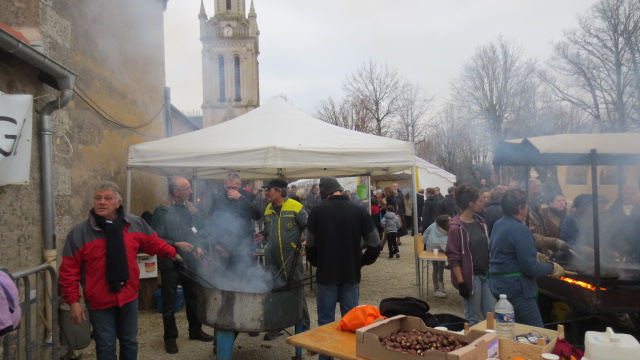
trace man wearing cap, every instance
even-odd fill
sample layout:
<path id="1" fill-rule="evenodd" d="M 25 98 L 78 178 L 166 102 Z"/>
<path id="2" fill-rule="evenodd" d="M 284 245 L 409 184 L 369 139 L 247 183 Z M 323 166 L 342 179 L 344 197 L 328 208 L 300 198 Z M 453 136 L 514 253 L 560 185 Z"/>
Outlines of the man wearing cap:
<path id="1" fill-rule="evenodd" d="M 300 252 L 302 247 L 301 240 L 302 235 L 306 232 L 308 216 L 301 203 L 286 197 L 287 181 L 280 179 L 272 179 L 263 187 L 269 204 L 264 213 L 264 230 L 255 236 L 256 242 L 265 242 L 265 265 L 274 274 L 276 282 L 299 281 L 303 279 L 302 256 Z M 309 314 L 306 302 L 303 297 L 302 309 L 303 315 L 302 323 L 296 324 L 296 334 L 308 330 L 310 326 Z M 276 331 L 265 334 L 264 340 L 272 340 L 283 334 L 283 331 Z"/>
<path id="2" fill-rule="evenodd" d="M 359 285 L 361 278 L 361 267 L 375 262 L 381 250 L 380 239 L 369 214 L 364 208 L 352 202 L 342 193 L 343 189 L 335 177 L 322 177 L 319 184 L 322 203 L 314 207 L 309 215 L 307 241 L 306 248 L 308 261 L 317 268 L 316 276 L 317 282 L 316 296 L 317 300 L 318 326 L 321 326 L 335 321 L 335 305 L 339 302 L 342 316 L 358 305 L 359 297 Z M 319 360 L 332 359 L 324 355 L 320 355 Z"/>

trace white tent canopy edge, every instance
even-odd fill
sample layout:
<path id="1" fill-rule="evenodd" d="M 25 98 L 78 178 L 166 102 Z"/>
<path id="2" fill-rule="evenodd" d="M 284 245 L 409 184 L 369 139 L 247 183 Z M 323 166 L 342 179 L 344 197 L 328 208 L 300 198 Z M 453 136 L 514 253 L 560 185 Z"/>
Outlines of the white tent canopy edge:
<path id="1" fill-rule="evenodd" d="M 328 175 L 337 177 L 367 175 L 390 174 L 412 167 L 415 163 L 414 147 L 412 143 L 363 133 L 335 126 L 314 118 L 279 98 L 274 98 L 255 110 L 229 121 L 186 134 L 130 146 L 129 151 L 128 167 L 165 176 L 181 175 L 189 178 L 212 179 L 222 179 L 230 172 L 238 172 L 244 180 L 266 179 L 276 177 L 292 180 L 304 178 L 317 178 Z"/>

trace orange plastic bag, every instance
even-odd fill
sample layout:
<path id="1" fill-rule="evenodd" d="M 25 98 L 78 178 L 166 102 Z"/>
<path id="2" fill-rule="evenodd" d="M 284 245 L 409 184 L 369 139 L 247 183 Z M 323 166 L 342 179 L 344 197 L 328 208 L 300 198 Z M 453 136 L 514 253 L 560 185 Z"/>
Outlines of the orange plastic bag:
<path id="1" fill-rule="evenodd" d="M 350 310 L 341 320 L 337 330 L 355 332 L 355 330 L 362 327 L 373 323 L 378 319 L 385 319 L 386 317 L 382 316 L 378 307 L 371 305 L 361 305 Z"/>

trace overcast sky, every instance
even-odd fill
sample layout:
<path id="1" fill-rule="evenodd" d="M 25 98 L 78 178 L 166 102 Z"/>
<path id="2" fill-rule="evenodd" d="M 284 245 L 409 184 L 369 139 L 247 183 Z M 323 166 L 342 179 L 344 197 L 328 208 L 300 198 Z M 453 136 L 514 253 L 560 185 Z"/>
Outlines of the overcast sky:
<path id="1" fill-rule="evenodd" d="M 597 0 L 314 0 L 254 0 L 260 34 L 260 91 L 262 104 L 275 95 L 285 94 L 292 103 L 312 115 L 318 103 L 330 97 L 337 100 L 343 98 L 342 82 L 348 74 L 354 73 L 362 63 L 370 59 L 397 69 L 400 74 L 419 84 L 427 93 L 442 102 L 448 97 L 450 83 L 460 72 L 464 63 L 472 56 L 476 48 L 495 40 L 500 34 L 522 47 L 526 56 L 544 63 L 551 53 L 551 44 L 562 39 L 563 30 L 577 27 L 577 16 L 590 8 Z M 165 15 L 165 40 L 167 86 L 172 89 L 172 103 L 182 111 L 199 110 L 202 103 L 201 52 L 198 15 L 201 0 L 170 0 Z M 214 0 L 205 0 L 205 10 L 210 18 L 213 14 Z M 247 12 L 251 1 L 246 0 Z"/>

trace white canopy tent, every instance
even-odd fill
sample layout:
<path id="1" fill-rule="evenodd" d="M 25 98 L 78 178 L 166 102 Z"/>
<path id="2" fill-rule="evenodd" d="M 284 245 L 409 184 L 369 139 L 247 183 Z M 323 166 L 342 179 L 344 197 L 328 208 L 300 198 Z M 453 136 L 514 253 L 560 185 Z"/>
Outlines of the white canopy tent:
<path id="1" fill-rule="evenodd" d="M 408 168 L 414 169 L 416 160 L 414 147 L 412 143 L 359 132 L 335 126 L 314 118 L 280 98 L 276 97 L 256 109 L 229 121 L 186 134 L 130 146 L 127 173 L 127 212 L 131 202 L 131 170 L 136 169 L 165 176 L 183 176 L 194 179 L 223 179 L 229 172 L 238 172 L 243 180 L 281 178 L 292 180 L 306 178 L 386 175 L 402 171 Z M 417 230 L 417 220 L 413 225 Z"/>
<path id="2" fill-rule="evenodd" d="M 416 176 L 417 180 L 416 184 L 418 189 L 424 189 L 428 187 L 438 187 L 444 191 L 456 182 L 456 176 L 446 171 L 423 159 L 416 157 L 416 164 L 417 172 Z M 410 186 L 410 182 L 412 178 L 412 173 L 411 169 L 406 169 L 398 173 L 372 176 L 372 180 L 383 184 L 386 182 L 397 182 L 402 181 Z"/>
<path id="3" fill-rule="evenodd" d="M 180 175 L 192 178 L 222 179 L 230 172 L 238 172 L 244 180 L 280 177 L 291 180 L 303 178 L 317 178 L 328 175 L 338 177 L 362 175 L 375 175 L 390 174 L 407 169 L 416 163 L 413 143 L 363 133 L 335 126 L 314 118 L 279 98 L 274 98 L 257 109 L 229 121 L 186 134 L 131 146 L 129 150 L 128 167 L 167 176 Z"/>

